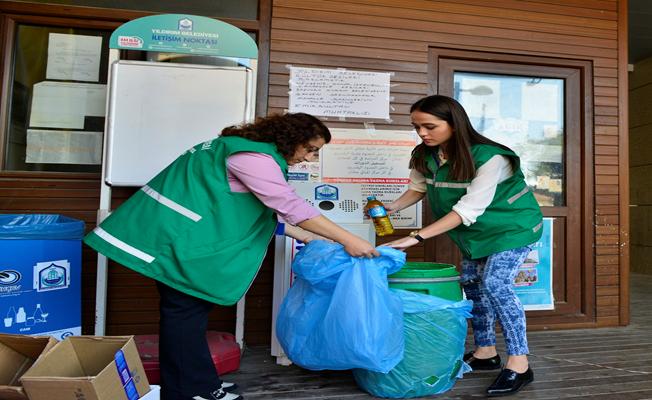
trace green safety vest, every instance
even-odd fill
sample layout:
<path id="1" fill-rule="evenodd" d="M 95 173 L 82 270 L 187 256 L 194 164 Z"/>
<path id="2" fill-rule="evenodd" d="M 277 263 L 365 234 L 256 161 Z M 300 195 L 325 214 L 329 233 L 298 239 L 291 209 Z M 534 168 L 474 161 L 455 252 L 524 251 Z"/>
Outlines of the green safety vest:
<path id="1" fill-rule="evenodd" d="M 502 155 L 516 159 L 516 169 L 511 177 L 498 184 L 493 200 L 482 215 L 470 226 L 461 225 L 447 232 L 450 238 L 457 244 L 464 256 L 470 259 L 478 259 L 499 252 L 532 244 L 541 238 L 543 225 L 542 214 L 534 195 L 529 191 L 520 168 L 520 158 L 514 153 L 495 146 L 481 144 L 472 146 L 471 151 L 476 170 L 496 155 Z M 436 172 L 426 174 L 426 178 L 428 199 L 435 218 L 441 218 L 450 212 L 455 204 L 464 196 L 471 181 L 455 181 L 449 178 L 450 165 L 446 162 L 439 167 L 432 156 L 427 161 L 429 169 Z"/>
<path id="2" fill-rule="evenodd" d="M 84 242 L 94 249 L 123 265 L 185 293 L 217 304 L 228 305 L 236 303 L 247 291 L 260 267 L 277 224 L 276 214 L 251 193 L 232 192 L 228 184 L 226 162 L 229 156 L 238 152 L 255 152 L 269 154 L 277 162 L 287 179 L 287 163 L 272 143 L 255 142 L 240 137 L 230 136 L 219 138 L 197 145 L 184 153 L 120 206 L 94 230 L 84 238 Z"/>

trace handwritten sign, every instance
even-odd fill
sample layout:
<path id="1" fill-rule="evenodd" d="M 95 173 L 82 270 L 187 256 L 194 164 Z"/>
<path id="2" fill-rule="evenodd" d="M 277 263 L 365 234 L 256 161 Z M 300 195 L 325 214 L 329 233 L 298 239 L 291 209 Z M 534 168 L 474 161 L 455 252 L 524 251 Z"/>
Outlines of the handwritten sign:
<path id="1" fill-rule="evenodd" d="M 291 67 L 290 72 L 290 87 L 289 112 L 302 112 L 320 116 L 389 119 L 389 98 L 390 74 L 364 71 Z"/>
<path id="2" fill-rule="evenodd" d="M 74 35 L 66 34 L 50 33 L 48 45 L 48 59 L 46 73 L 46 79 L 71 80 L 97 82 L 99 78 L 99 71 L 101 51 L 102 37 L 98 36 Z"/>

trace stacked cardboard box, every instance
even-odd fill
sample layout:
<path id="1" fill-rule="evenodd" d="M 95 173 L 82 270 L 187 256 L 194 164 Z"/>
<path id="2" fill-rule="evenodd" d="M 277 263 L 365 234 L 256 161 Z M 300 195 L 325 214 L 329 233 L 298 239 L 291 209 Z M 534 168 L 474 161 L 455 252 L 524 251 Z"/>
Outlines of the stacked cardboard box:
<path id="1" fill-rule="evenodd" d="M 149 384 L 132 336 L 71 336 L 58 343 L 43 356 L 36 364 L 23 374 L 21 381 L 30 400 L 68 400 L 73 399 L 96 400 L 137 400 L 149 391 Z"/>
<path id="2" fill-rule="evenodd" d="M 55 339 L 49 336 L 39 337 L 16 335 L 0 334 L 0 399 L 7 400 L 26 400 L 27 397 L 19 381 L 23 374 L 38 361 L 41 356 L 57 344 Z"/>

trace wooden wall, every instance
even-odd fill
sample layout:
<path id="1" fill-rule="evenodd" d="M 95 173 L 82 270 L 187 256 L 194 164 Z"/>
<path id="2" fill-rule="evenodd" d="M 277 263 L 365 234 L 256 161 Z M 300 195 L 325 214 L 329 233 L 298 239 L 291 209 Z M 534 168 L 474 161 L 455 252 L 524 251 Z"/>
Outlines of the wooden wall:
<path id="1" fill-rule="evenodd" d="M 631 182 L 630 186 L 631 200 L 631 271 L 641 273 L 652 274 L 652 154 L 650 150 L 652 146 L 652 58 L 648 58 L 635 64 L 629 80 L 629 97 L 631 106 L 629 111 L 630 121 L 630 146 L 631 150 L 629 162 Z"/>
<path id="2" fill-rule="evenodd" d="M 428 82 L 428 47 L 432 46 L 589 60 L 593 63 L 594 87 L 594 129 L 592 141 L 594 145 L 595 175 L 586 177 L 595 183 L 595 269 L 587 272 L 595 275 L 597 302 L 596 326 L 626 324 L 628 320 L 627 298 L 628 245 L 627 125 L 626 44 L 626 0 L 496 0 L 489 2 L 482 0 L 359 0 L 339 1 L 317 0 L 274 0 L 272 10 L 271 41 L 262 40 L 260 50 L 270 49 L 268 112 L 281 112 L 288 107 L 288 65 L 392 71 L 393 121 L 391 126 L 405 128 L 409 126 L 408 107 L 413 101 L 432 92 Z M 0 172 L 0 213 L 59 213 L 85 220 L 89 230 L 94 227 L 96 210 L 99 204 L 99 175 L 72 176 L 64 174 L 35 174 Z M 107 334 L 136 334 L 157 332 L 158 298 L 153 282 L 112 263 L 110 267 Z M 272 295 L 272 250 L 247 297 L 245 340 L 251 344 L 269 343 Z M 89 248 L 83 248 L 83 333 L 93 334 L 96 255 Z M 234 330 L 235 309 L 218 308 L 211 318 L 210 328 L 228 331 Z M 115 191 L 114 204 L 118 204 L 131 192 Z M 409 255 L 412 260 L 423 259 L 423 248 L 419 247 Z M 36 6 L 26 5 L 24 10 L 17 6 L 13 13 L 28 13 Z M 330 121 L 329 126 L 362 126 Z M 92 13 L 96 18 L 97 11 L 84 10 L 77 13 Z M 8 48 L 4 38 L 1 44 L 5 53 Z"/>
<path id="3" fill-rule="evenodd" d="M 273 5 L 271 41 L 269 91 L 269 112 L 281 112 L 288 107 L 288 65 L 356 69 L 394 72 L 392 79 L 392 123 L 388 126 L 405 128 L 409 126 L 408 106 L 421 97 L 435 92 L 428 82 L 428 47 L 436 47 L 587 60 L 593 63 L 593 101 L 594 129 L 592 139 L 596 173 L 585 178 L 594 182 L 595 206 L 593 223 L 595 234 L 595 268 L 585 274 L 593 274 L 596 284 L 596 326 L 626 324 L 628 320 L 628 296 L 627 273 L 628 263 L 627 168 L 618 163 L 627 160 L 626 101 L 626 0 L 497 0 L 490 2 L 483 0 L 438 1 L 434 0 L 311 0 L 274 0 Z M 362 127 L 361 123 L 347 123 L 332 121 L 329 126 Z M 377 122 L 376 127 L 389 127 Z"/>

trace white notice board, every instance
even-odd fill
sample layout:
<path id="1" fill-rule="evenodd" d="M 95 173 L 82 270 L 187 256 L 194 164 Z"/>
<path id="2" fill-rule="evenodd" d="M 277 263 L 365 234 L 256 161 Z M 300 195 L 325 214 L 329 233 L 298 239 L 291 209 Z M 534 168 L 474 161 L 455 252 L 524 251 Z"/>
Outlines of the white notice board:
<path id="1" fill-rule="evenodd" d="M 142 186 L 186 150 L 199 143 L 217 137 L 224 127 L 253 120 L 254 77 L 251 69 L 244 67 L 229 67 L 168 63 L 131 61 L 117 61 L 112 66 L 108 113 L 108 119 L 105 155 L 106 170 L 105 177 L 106 183 L 113 186 Z"/>

